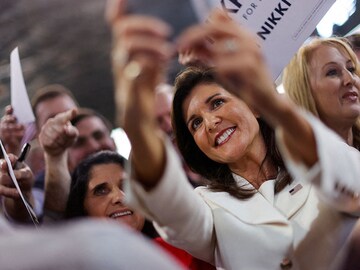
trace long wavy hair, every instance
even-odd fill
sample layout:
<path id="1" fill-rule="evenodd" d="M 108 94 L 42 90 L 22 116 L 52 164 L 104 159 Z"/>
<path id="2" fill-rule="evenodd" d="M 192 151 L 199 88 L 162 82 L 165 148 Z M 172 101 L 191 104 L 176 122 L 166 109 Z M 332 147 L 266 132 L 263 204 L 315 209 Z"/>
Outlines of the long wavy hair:
<path id="1" fill-rule="evenodd" d="M 355 67 L 355 74 L 360 77 L 360 65 L 355 54 L 347 40 L 345 38 L 335 37 L 329 38 L 315 38 L 301 47 L 284 70 L 283 79 L 283 83 L 286 94 L 297 104 L 313 114 L 317 117 L 319 117 L 317 106 L 312 93 L 312 88 L 310 82 L 310 63 L 314 51 L 323 45 L 333 47 L 349 56 Z M 360 115 L 353 126 L 353 141 L 354 147 L 360 150 Z"/>
<path id="2" fill-rule="evenodd" d="M 195 172 L 201 175 L 205 178 L 209 180 L 209 188 L 214 191 L 224 191 L 237 198 L 242 199 L 250 198 L 254 194 L 255 190 L 250 190 L 242 187 L 237 184 L 227 164 L 218 163 L 205 155 L 196 144 L 192 135 L 188 129 L 184 118 L 183 107 L 184 100 L 188 97 L 191 92 L 197 85 L 204 84 L 216 84 L 221 86 L 221 82 L 217 78 L 214 70 L 207 68 L 200 68 L 190 67 L 179 73 L 175 81 L 175 93 L 173 101 L 172 121 L 177 144 L 180 151 L 189 167 Z M 259 127 L 266 146 L 267 152 L 262 164 L 268 159 L 279 169 L 280 177 L 278 177 L 275 186 L 275 192 L 278 192 L 291 182 L 291 178 L 286 169 L 284 163 L 276 146 L 274 130 L 262 119 L 258 118 Z"/>

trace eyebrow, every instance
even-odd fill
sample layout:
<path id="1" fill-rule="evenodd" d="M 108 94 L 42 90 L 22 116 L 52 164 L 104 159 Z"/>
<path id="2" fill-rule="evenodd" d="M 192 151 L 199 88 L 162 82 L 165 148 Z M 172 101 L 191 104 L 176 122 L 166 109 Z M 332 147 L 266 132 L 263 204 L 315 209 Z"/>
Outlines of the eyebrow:
<path id="1" fill-rule="evenodd" d="M 98 184 L 94 186 L 91 190 L 92 191 L 93 191 L 98 188 L 106 187 L 107 183 L 108 182 L 105 182 Z"/>
<path id="2" fill-rule="evenodd" d="M 338 65 L 338 62 L 332 62 L 334 61 L 330 62 L 329 62 L 324 65 L 323 68 L 325 68 L 329 65 L 334 65 L 332 64 Z M 350 59 L 349 58 L 346 62 L 346 65 L 350 63 L 350 64 L 354 64 L 354 62 Z"/>
<path id="3" fill-rule="evenodd" d="M 92 188 L 90 190 L 90 187 L 88 187 L 90 191 L 92 191 L 99 187 L 105 187 L 109 184 L 108 183 L 107 181 L 100 183 L 96 185 Z M 122 173 L 120 177 L 119 181 L 120 179 L 120 184 L 122 185 L 124 181 L 124 177 L 125 178 L 123 174 Z M 122 168 L 120 164 L 114 163 L 114 164 L 118 165 Z"/>
<path id="4" fill-rule="evenodd" d="M 207 98 L 204 103 L 207 104 L 215 97 L 221 95 L 220 93 L 216 93 L 212 95 Z M 190 125 L 189 124 L 195 117 L 193 114 L 186 123 L 186 126 Z"/>
<path id="5" fill-rule="evenodd" d="M 220 95 L 220 93 L 215 93 L 215 94 L 209 97 L 205 100 L 205 104 L 207 104 L 215 97 Z"/>

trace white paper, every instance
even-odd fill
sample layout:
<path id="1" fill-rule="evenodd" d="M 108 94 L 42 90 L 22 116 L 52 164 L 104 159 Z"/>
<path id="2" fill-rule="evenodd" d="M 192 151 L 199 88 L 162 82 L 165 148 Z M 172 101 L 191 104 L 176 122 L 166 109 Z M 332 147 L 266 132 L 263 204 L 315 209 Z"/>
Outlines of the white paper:
<path id="1" fill-rule="evenodd" d="M 35 121 L 35 119 L 27 92 L 25 85 L 22 71 L 20 61 L 18 48 L 15 48 L 11 53 L 10 57 L 11 67 L 11 104 L 14 110 L 14 114 L 16 117 L 19 123 L 24 124 L 30 123 Z"/>
<path id="2" fill-rule="evenodd" d="M 216 7 L 226 9 L 229 15 L 235 20 L 248 28 L 258 35 L 265 56 L 273 76 L 274 80 L 279 76 L 284 68 L 298 49 L 312 33 L 320 21 L 326 13 L 335 2 L 335 0 L 237 0 L 192 0 L 197 2 L 194 6 L 199 18 L 205 18 L 204 14 L 208 14 L 210 10 Z"/>
<path id="3" fill-rule="evenodd" d="M 9 175 L 12 180 L 13 183 L 19 193 L 20 196 L 23 203 L 26 208 L 29 215 L 35 226 L 36 227 L 38 223 L 38 221 L 35 213 L 31 206 L 31 205 L 28 204 L 21 190 L 17 180 L 14 173 L 11 162 L 7 154 L 3 145 L 2 141 L 0 139 L 0 144 L 1 150 L 3 154 L 5 160 L 7 164 L 8 168 Z"/>

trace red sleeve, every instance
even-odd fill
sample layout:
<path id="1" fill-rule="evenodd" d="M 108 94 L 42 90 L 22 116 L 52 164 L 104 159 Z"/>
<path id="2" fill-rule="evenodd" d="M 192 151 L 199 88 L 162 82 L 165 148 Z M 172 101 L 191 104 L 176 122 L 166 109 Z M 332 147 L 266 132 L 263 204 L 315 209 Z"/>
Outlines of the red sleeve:
<path id="1" fill-rule="evenodd" d="M 190 255 L 190 254 L 183 250 L 175 247 L 171 245 L 164 241 L 161 237 L 158 237 L 153 240 L 170 254 L 178 261 L 188 269 L 193 270 L 215 270 L 216 268 L 210 264 L 203 261 L 195 258 Z"/>

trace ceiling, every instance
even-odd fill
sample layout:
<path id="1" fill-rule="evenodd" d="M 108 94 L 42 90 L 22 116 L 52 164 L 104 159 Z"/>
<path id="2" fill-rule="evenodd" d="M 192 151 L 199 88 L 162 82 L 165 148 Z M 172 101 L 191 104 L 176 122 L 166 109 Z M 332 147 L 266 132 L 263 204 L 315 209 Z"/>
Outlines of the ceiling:
<path id="1" fill-rule="evenodd" d="M 61 83 L 70 89 L 78 100 L 81 106 L 93 108 L 103 114 L 113 122 L 114 117 L 113 88 L 109 57 L 111 40 L 109 30 L 104 21 L 104 12 L 105 0 L 1 0 L 0 7 L 1 12 L 0 19 L 0 110 L 10 102 L 9 54 L 18 45 L 26 85 L 30 97 L 42 86 L 53 83 Z M 338 34 L 345 34 L 360 23 L 359 7 L 346 24 L 335 29 Z"/>
<path id="2" fill-rule="evenodd" d="M 113 121 L 112 79 L 110 69 L 109 53 L 110 49 L 110 37 L 109 30 L 104 21 L 104 1 L 96 0 L 76 0 L 76 6 L 73 0 L 1 0 L 0 8 L 1 12 L 0 19 L 0 107 L 9 104 L 10 87 L 9 68 L 9 56 L 12 49 L 18 46 L 25 82 L 30 97 L 34 94 L 36 90 L 47 84 L 56 83 L 62 84 L 69 88 L 74 94 L 81 106 L 94 108 Z"/>

